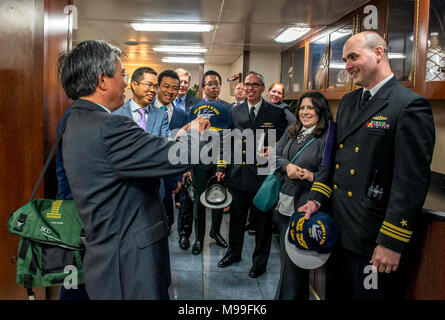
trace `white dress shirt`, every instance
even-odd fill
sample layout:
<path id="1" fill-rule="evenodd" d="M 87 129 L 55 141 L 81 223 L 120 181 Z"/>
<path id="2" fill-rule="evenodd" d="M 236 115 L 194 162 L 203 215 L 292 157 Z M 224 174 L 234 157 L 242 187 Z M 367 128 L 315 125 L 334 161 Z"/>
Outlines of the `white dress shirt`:
<path id="1" fill-rule="evenodd" d="M 130 106 L 131 112 L 133 119 L 136 123 L 139 123 L 141 117 L 139 112 L 137 110 L 142 108 L 132 99 L 130 99 Z M 147 121 L 149 109 L 149 105 L 147 105 L 147 106 L 142 109 L 144 109 L 146 110 L 145 117 L 145 121 Z"/>
<path id="2" fill-rule="evenodd" d="M 167 106 L 165 106 L 167 109 L 166 111 L 168 115 L 168 121 L 170 122 L 172 117 L 173 111 L 173 106 L 170 102 Z M 159 100 L 160 99 L 156 99 L 154 102 L 154 106 L 158 108 L 162 108 L 160 107 L 164 106 Z"/>
<path id="3" fill-rule="evenodd" d="M 383 80 L 372 88 L 370 89 L 368 89 L 364 87 L 363 86 L 362 97 L 362 99 L 365 92 L 366 91 L 370 91 L 371 95 L 371 96 L 370 100 L 376 94 L 378 90 L 384 86 L 394 75 L 392 72 L 391 75 Z"/>
<path id="4" fill-rule="evenodd" d="M 258 114 L 258 112 L 263 100 L 262 98 L 258 103 L 254 105 L 252 105 L 247 101 L 248 107 L 248 109 L 249 113 L 250 113 L 252 106 L 256 107 L 255 108 L 254 112 L 255 114 L 255 118 Z"/>

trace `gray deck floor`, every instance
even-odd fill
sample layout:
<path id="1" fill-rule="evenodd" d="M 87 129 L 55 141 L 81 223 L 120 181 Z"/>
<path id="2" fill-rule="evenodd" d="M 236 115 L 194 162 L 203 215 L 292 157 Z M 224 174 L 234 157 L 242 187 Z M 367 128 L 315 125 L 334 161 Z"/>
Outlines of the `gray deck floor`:
<path id="1" fill-rule="evenodd" d="M 177 212 L 175 212 L 175 220 L 169 240 L 170 257 L 172 281 L 169 289 L 170 299 L 181 300 L 185 299 L 200 300 L 212 300 L 219 299 L 236 300 L 240 299 L 247 300 L 273 300 L 279 279 L 280 265 L 278 235 L 273 235 L 271 252 L 266 273 L 255 279 L 250 278 L 248 274 L 252 264 L 251 259 L 256 237 L 246 233 L 241 261 L 225 268 L 218 268 L 217 263 L 224 255 L 227 249 L 219 247 L 214 240 L 209 237 L 210 224 L 210 212 L 207 212 L 206 231 L 203 250 L 199 256 L 191 254 L 191 248 L 195 240 L 194 229 L 190 238 L 191 247 L 187 250 L 183 250 L 178 246 L 177 219 Z M 221 230 L 221 234 L 228 243 L 229 214 L 224 214 Z"/>

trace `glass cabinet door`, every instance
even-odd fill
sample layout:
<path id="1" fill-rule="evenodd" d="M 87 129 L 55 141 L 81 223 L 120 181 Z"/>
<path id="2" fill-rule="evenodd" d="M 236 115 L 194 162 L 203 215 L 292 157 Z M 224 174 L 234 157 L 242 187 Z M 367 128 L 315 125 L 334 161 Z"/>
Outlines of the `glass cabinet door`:
<path id="1" fill-rule="evenodd" d="M 387 41 L 388 45 L 388 56 L 391 68 L 396 78 L 400 81 L 413 81 L 414 55 L 414 24 L 415 0 L 394 0 L 389 4 L 388 17 L 388 37 Z"/>
<path id="2" fill-rule="evenodd" d="M 352 36 L 353 32 L 353 28 L 352 24 L 343 27 L 329 34 L 329 60 L 330 58 L 328 69 L 328 88 L 340 88 L 347 89 L 350 84 L 350 80 L 349 73 L 345 69 L 345 63 L 343 60 L 343 47 L 346 41 Z"/>
<path id="3" fill-rule="evenodd" d="M 281 60 L 281 83 L 283 83 L 286 89 L 285 94 L 291 91 L 287 89 L 289 88 L 291 83 L 291 79 L 293 75 L 293 69 L 292 71 L 291 61 L 292 55 L 290 51 L 287 53 L 282 55 Z"/>
<path id="4" fill-rule="evenodd" d="M 445 51 L 442 49 L 445 48 L 445 0 L 430 0 L 428 35 L 428 48 L 426 58 L 426 82 L 437 81 L 445 81 Z"/>
<path id="5" fill-rule="evenodd" d="M 296 92 L 303 91 L 304 87 L 304 75 L 305 53 L 305 47 L 303 46 L 303 47 L 298 49 L 294 51 L 293 68 L 292 89 L 291 87 L 292 92 Z"/>
<path id="6" fill-rule="evenodd" d="M 308 76 L 308 80 L 307 89 L 312 90 L 323 89 L 327 72 L 327 56 L 326 51 L 327 41 L 327 37 L 323 37 L 310 43 L 309 48 L 309 55 Z"/>

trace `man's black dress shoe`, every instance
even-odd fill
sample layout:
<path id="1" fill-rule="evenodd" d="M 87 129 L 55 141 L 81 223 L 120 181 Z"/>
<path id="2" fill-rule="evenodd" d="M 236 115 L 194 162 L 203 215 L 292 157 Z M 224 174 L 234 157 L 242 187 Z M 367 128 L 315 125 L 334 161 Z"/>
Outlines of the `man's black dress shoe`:
<path id="1" fill-rule="evenodd" d="M 238 258 L 235 257 L 230 254 L 226 254 L 220 261 L 219 260 L 218 267 L 224 268 L 222 267 L 227 267 L 233 264 L 234 263 L 238 262 L 242 259 L 240 257 Z"/>
<path id="2" fill-rule="evenodd" d="M 197 240 L 194 244 L 192 248 L 192 254 L 197 255 L 201 253 L 202 249 L 202 245 L 201 241 Z"/>
<path id="3" fill-rule="evenodd" d="M 227 243 L 223 237 L 219 234 L 213 233 L 215 232 L 210 231 L 210 232 L 209 236 L 215 240 L 218 246 L 225 248 L 229 247 L 228 246 Z"/>
<path id="4" fill-rule="evenodd" d="M 255 231 L 254 225 L 250 222 L 248 222 L 245 226 L 245 230 L 248 231 L 248 235 L 255 235 L 256 232 Z"/>
<path id="5" fill-rule="evenodd" d="M 255 270 L 252 268 L 249 273 L 249 277 L 254 278 L 256 278 L 262 275 L 266 270 L 267 269 L 259 270 L 260 271 L 256 270 Z"/>
<path id="6" fill-rule="evenodd" d="M 186 250 L 190 247 L 190 243 L 189 239 L 185 236 L 180 236 L 179 242 L 179 246 L 182 250 Z"/>

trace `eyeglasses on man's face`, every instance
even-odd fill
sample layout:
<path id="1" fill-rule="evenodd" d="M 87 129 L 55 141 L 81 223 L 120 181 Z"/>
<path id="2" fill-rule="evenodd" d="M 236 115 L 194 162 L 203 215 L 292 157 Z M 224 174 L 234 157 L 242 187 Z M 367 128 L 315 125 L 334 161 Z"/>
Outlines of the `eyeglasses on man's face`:
<path id="1" fill-rule="evenodd" d="M 159 88 L 159 85 L 158 84 L 154 84 L 150 82 L 145 83 L 137 81 L 134 82 L 138 82 L 136 83 L 143 85 L 147 91 L 148 90 L 154 89 L 156 92 Z"/>
<path id="2" fill-rule="evenodd" d="M 205 84 L 205 86 L 210 87 L 216 87 L 220 86 L 220 83 L 218 82 L 209 82 Z"/>
<path id="3" fill-rule="evenodd" d="M 254 88 L 258 88 L 264 84 L 256 82 L 254 83 L 244 83 L 244 85 L 247 89 L 249 87 Z"/>

